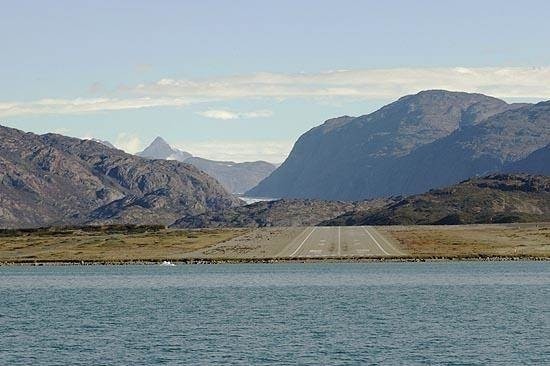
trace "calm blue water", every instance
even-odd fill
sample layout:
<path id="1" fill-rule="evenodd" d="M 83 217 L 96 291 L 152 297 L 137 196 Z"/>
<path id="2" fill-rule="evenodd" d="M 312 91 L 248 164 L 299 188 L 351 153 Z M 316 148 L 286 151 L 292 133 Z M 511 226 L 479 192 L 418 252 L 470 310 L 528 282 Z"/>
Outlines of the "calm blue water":
<path id="1" fill-rule="evenodd" d="M 532 262 L 485 263 L 462 262 L 454 263 L 279 264 L 273 265 L 192 265 L 171 267 L 149 266 L 0 267 L 0 365 L 12 365 L 199 364 L 453 364 L 541 365 L 550 363 L 550 263 Z"/>

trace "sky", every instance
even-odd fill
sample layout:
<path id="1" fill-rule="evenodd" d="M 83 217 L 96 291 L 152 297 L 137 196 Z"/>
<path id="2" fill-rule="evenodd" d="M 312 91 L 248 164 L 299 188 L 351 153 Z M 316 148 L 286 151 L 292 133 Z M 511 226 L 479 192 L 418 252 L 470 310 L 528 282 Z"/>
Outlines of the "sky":
<path id="1" fill-rule="evenodd" d="M 0 0 L 0 124 L 37 133 L 54 132 L 81 138 L 97 138 L 107 140 L 130 153 L 140 151 L 159 135 L 174 146 L 205 158 L 240 161 L 263 160 L 281 163 L 301 134 L 328 119 L 343 115 L 357 116 L 369 113 L 402 96 L 427 89 L 443 89 L 485 93 L 511 102 L 522 101 L 536 102 L 550 99 L 550 21 L 550 2 L 546 1 L 346 1 L 286 1 L 210 1 L 101 1 Z"/>

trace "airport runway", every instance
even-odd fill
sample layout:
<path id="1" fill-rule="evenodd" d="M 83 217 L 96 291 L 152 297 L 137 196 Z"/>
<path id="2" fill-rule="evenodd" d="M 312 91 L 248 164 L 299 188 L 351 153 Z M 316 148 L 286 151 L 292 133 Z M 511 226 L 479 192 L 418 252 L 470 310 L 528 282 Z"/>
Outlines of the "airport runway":
<path id="1" fill-rule="evenodd" d="M 378 232 L 375 228 L 367 226 L 356 226 L 354 227 L 309 227 L 305 229 L 285 247 L 282 251 L 278 253 L 277 257 L 298 257 L 302 258 L 331 257 L 344 257 L 349 256 L 353 257 L 376 256 L 399 256 L 404 254 L 393 245 L 388 239 Z"/>

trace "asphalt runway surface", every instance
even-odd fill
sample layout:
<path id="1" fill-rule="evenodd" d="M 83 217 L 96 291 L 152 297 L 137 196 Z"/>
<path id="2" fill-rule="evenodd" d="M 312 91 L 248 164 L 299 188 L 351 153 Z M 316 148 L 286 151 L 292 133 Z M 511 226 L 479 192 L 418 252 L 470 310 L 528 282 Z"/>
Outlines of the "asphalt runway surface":
<path id="1" fill-rule="evenodd" d="M 404 255 L 390 240 L 377 231 L 374 227 L 366 226 L 357 226 L 353 227 L 307 227 L 277 254 L 277 257 L 297 257 L 301 258 L 332 257 L 343 257 L 347 256 L 354 257 L 377 256 L 397 256 Z"/>

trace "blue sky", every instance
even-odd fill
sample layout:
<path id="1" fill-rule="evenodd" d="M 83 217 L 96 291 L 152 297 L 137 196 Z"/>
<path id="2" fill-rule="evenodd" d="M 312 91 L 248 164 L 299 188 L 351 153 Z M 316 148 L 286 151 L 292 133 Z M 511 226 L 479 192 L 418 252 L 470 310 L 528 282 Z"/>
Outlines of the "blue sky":
<path id="1" fill-rule="evenodd" d="M 550 50 L 548 46 L 550 3 L 546 1 L 507 2 L 497 1 L 102 1 L 23 1 L 1 1 L 0 26 L 0 81 L 0 120 L 2 124 L 39 133 L 53 131 L 74 136 L 106 139 L 131 152 L 138 151 L 158 134 L 175 145 L 197 155 L 217 159 L 282 161 L 299 135 L 329 118 L 341 115 L 360 115 L 370 112 L 402 95 L 430 88 L 442 88 L 486 93 L 511 101 L 536 101 L 550 98 Z"/>

